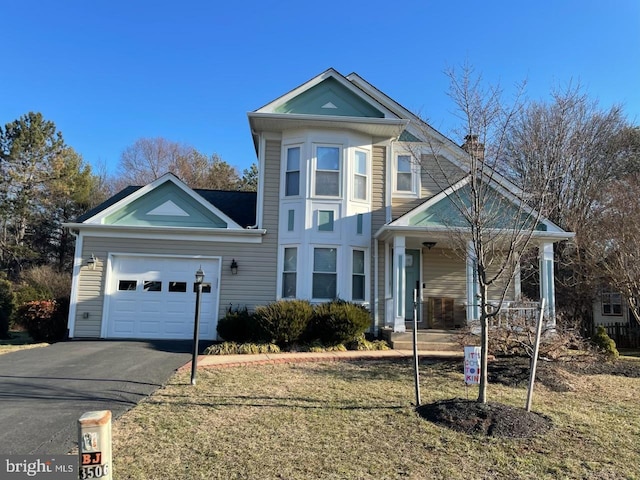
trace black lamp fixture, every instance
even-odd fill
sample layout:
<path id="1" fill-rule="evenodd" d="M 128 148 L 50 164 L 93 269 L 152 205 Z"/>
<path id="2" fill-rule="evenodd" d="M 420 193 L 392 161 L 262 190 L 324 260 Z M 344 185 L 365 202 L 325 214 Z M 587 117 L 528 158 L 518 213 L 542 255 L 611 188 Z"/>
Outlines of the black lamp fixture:
<path id="1" fill-rule="evenodd" d="M 421 244 L 429 250 L 433 248 L 436 244 L 436 242 L 424 242 Z"/>
<path id="2" fill-rule="evenodd" d="M 237 275 L 238 269 L 238 265 L 235 259 L 232 259 L 232 261 L 230 267 L 230 268 L 232 275 Z"/>
<path id="3" fill-rule="evenodd" d="M 200 284 L 203 283 L 204 277 L 205 275 L 201 267 L 199 267 L 195 274 L 195 282 L 196 284 Z"/>

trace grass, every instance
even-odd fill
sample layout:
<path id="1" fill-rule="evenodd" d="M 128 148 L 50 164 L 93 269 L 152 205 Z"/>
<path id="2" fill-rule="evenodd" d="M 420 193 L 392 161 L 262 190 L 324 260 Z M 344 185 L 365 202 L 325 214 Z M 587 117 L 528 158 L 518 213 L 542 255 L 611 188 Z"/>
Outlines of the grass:
<path id="1" fill-rule="evenodd" d="M 48 343 L 34 343 L 32 338 L 25 332 L 21 331 L 10 331 L 11 339 L 0 339 L 0 354 L 5 354 L 20 350 L 43 347 L 48 346 Z"/>
<path id="2" fill-rule="evenodd" d="M 418 417 L 411 404 L 414 394 L 410 362 L 359 362 L 286 364 L 199 370 L 197 387 L 189 386 L 189 372 L 177 373 L 166 386 L 114 423 L 114 465 L 116 478 L 123 479 L 380 479 L 553 479 L 637 479 L 640 454 L 640 383 L 638 379 L 605 375 L 576 377 L 575 392 L 555 393 L 540 385 L 536 387 L 533 409 L 552 418 L 555 427 L 546 436 L 525 440 L 473 437 L 436 426 Z M 423 365 L 421 372 L 423 403 L 446 398 L 466 396 L 460 362 Z M 518 406 L 524 405 L 526 389 L 489 385 L 490 400 Z M 469 388 L 469 397 L 474 398 L 478 390 Z"/>

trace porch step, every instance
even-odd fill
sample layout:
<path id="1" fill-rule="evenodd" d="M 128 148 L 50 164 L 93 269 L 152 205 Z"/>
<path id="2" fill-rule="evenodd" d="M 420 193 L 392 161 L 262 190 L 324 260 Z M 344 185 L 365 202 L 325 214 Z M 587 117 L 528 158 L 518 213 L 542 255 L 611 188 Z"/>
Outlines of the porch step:
<path id="1" fill-rule="evenodd" d="M 418 350 L 445 352 L 461 352 L 463 348 L 458 340 L 460 335 L 458 332 L 449 330 L 419 330 L 417 334 Z M 381 332 L 383 338 L 387 340 L 393 349 L 402 350 L 411 350 L 413 347 L 413 331 L 401 332 L 393 332 L 389 329 L 383 329 Z"/>

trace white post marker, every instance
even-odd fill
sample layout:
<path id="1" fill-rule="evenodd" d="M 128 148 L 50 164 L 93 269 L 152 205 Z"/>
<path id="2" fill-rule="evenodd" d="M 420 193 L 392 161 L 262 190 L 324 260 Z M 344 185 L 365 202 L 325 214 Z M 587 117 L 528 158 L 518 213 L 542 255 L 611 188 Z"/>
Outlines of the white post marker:
<path id="1" fill-rule="evenodd" d="M 90 411 L 82 415 L 78 421 L 78 427 L 79 435 L 78 439 L 79 451 L 79 462 L 80 464 L 79 475 L 80 480 L 89 479 L 101 479 L 112 480 L 112 456 L 111 411 L 107 410 L 102 411 Z"/>
<path id="2" fill-rule="evenodd" d="M 481 353 L 481 347 L 475 346 L 464 346 L 464 369 L 465 385 L 480 384 Z"/>

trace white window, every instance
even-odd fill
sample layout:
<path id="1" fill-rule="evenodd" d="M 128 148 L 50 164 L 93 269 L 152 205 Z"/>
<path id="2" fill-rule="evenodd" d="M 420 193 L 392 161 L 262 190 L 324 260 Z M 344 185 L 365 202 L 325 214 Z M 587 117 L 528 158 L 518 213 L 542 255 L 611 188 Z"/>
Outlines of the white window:
<path id="1" fill-rule="evenodd" d="M 622 315 L 622 296 L 620 292 L 610 291 L 603 291 L 601 296 L 602 310 L 602 315 L 618 316 Z"/>
<path id="2" fill-rule="evenodd" d="M 300 147 L 292 147 L 287 148 L 285 182 L 285 196 L 298 196 L 300 193 Z"/>
<path id="3" fill-rule="evenodd" d="M 282 285 L 282 298 L 296 298 L 297 271 L 297 247 L 289 247 L 284 249 L 284 259 Z"/>
<path id="4" fill-rule="evenodd" d="M 315 196 L 339 197 L 341 193 L 340 188 L 341 156 L 339 147 L 331 146 L 316 146 L 315 181 Z"/>
<path id="5" fill-rule="evenodd" d="M 335 299 L 337 296 L 337 248 L 314 248 L 313 270 L 312 289 L 312 297 L 318 299 Z"/>
<path id="6" fill-rule="evenodd" d="M 368 170 L 367 153 L 356 149 L 355 155 L 353 195 L 354 199 L 367 201 L 367 172 Z"/>
<path id="7" fill-rule="evenodd" d="M 415 193 L 414 187 L 413 172 L 414 168 L 413 168 L 410 155 L 397 155 L 396 160 L 395 191 L 405 193 Z"/>
<path id="8" fill-rule="evenodd" d="M 334 232 L 334 210 L 318 210 L 318 231 L 325 232 Z"/>
<path id="9" fill-rule="evenodd" d="M 353 250 L 352 259 L 352 301 L 364 301 L 366 298 L 365 292 L 366 286 L 365 259 L 365 250 Z"/>

